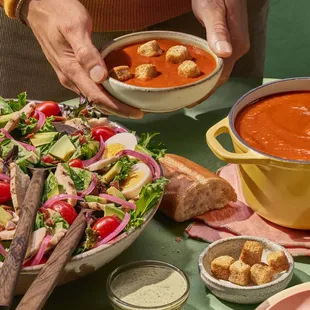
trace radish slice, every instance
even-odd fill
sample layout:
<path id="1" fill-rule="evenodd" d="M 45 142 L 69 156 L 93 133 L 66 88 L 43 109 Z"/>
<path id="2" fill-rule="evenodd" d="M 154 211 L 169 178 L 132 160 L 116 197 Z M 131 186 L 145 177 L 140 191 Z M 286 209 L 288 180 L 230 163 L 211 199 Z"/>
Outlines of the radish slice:
<path id="1" fill-rule="evenodd" d="M 38 113 L 39 118 L 36 126 L 33 130 L 32 133 L 34 133 L 41 129 L 45 122 L 46 118 L 45 114 L 40 111 L 36 110 L 37 115 Z"/>
<path id="2" fill-rule="evenodd" d="M 85 200 L 79 196 L 75 195 L 64 194 L 60 194 L 60 195 L 55 196 L 52 198 L 48 200 L 44 203 L 42 207 L 45 208 L 49 208 L 56 202 L 63 200 L 70 199 L 79 200 L 83 202 L 85 202 Z"/>
<path id="3" fill-rule="evenodd" d="M 124 218 L 122 222 L 119 225 L 113 232 L 103 239 L 96 244 L 95 247 L 101 246 L 101 245 L 105 244 L 114 238 L 122 232 L 127 225 L 130 219 L 130 215 L 127 213 L 126 213 Z"/>
<path id="4" fill-rule="evenodd" d="M 121 205 L 127 208 L 135 210 L 136 209 L 136 205 L 135 204 L 119 198 L 111 195 L 105 194 L 99 194 L 99 197 L 103 198 L 107 200 Z"/>
<path id="5" fill-rule="evenodd" d="M 5 249 L 1 243 L 0 241 L 0 254 L 4 257 L 6 257 L 7 253 Z"/>
<path id="6" fill-rule="evenodd" d="M 93 173 L 92 176 L 92 180 L 89 187 L 83 191 L 79 193 L 78 192 L 79 196 L 83 197 L 90 194 L 95 188 L 96 186 L 98 181 L 98 177 L 96 173 Z"/>
<path id="7" fill-rule="evenodd" d="M 23 143 L 14 139 L 6 130 L 2 128 L 1 130 L 0 128 L 0 131 L 4 134 L 6 138 L 11 140 L 14 141 L 22 146 L 28 151 L 34 151 L 32 152 L 36 151 L 36 148 L 35 147 L 30 145 L 26 143 Z"/>
<path id="8" fill-rule="evenodd" d="M 0 173 L 0 180 L 4 180 L 5 181 L 10 182 L 10 177 L 8 175 Z"/>
<path id="9" fill-rule="evenodd" d="M 86 167 L 87 167 L 101 159 L 104 152 L 105 146 L 104 142 L 102 138 L 103 137 L 100 137 L 99 150 L 97 154 L 93 157 L 90 159 L 82 161 L 85 168 Z"/>
<path id="10" fill-rule="evenodd" d="M 45 253 L 47 247 L 49 243 L 52 238 L 52 236 L 51 235 L 47 235 L 43 240 L 43 241 L 39 249 L 32 262 L 31 261 L 31 266 L 39 265 Z"/>
<path id="11" fill-rule="evenodd" d="M 129 156 L 135 157 L 140 160 L 144 162 L 149 168 L 151 171 L 153 176 L 153 180 L 159 179 L 161 175 L 161 171 L 160 167 L 156 161 L 150 156 L 149 155 L 134 151 L 130 150 L 123 150 L 116 154 L 116 156 L 130 155 Z"/>

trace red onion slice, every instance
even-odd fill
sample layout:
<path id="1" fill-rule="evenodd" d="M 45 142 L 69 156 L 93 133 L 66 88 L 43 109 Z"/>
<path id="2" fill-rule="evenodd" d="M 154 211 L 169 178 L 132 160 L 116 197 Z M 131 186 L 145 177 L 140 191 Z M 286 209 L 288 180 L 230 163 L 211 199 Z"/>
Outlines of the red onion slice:
<path id="1" fill-rule="evenodd" d="M 86 167 L 87 167 L 101 159 L 105 149 L 105 144 L 102 138 L 103 137 L 100 137 L 99 150 L 97 154 L 95 156 L 90 159 L 82 161 L 85 168 Z"/>
<path id="2" fill-rule="evenodd" d="M 36 151 L 36 148 L 35 147 L 30 145 L 26 143 L 21 142 L 14 139 L 6 130 L 2 128 L 1 130 L 0 128 L 0 131 L 4 134 L 6 138 L 11 140 L 14 141 L 22 146 L 28 151 L 34 151 L 32 152 Z"/>
<path id="3" fill-rule="evenodd" d="M 153 176 L 153 180 L 159 179 L 161 175 L 161 171 L 160 167 L 156 161 L 150 156 L 146 154 L 141 153 L 136 151 L 130 150 L 123 150 L 116 154 L 116 156 L 130 155 L 129 156 L 135 157 L 143 162 L 148 166 L 151 171 Z"/>
<path id="4" fill-rule="evenodd" d="M 96 186 L 98 181 L 98 177 L 96 173 L 93 173 L 92 176 L 92 180 L 89 187 L 83 191 L 79 193 L 78 192 L 79 196 L 83 197 L 90 194 L 95 188 Z"/>
<path id="5" fill-rule="evenodd" d="M 0 254 L 4 257 L 6 257 L 7 253 L 5 249 L 1 243 L 0 241 Z"/>
<path id="6" fill-rule="evenodd" d="M 129 132 L 125 129 L 121 127 L 116 127 L 114 128 L 113 128 L 116 133 L 126 133 Z"/>
<path id="7" fill-rule="evenodd" d="M 121 205 L 127 208 L 134 210 L 136 209 L 136 205 L 135 204 L 122 199 L 111 195 L 105 194 L 99 194 L 99 197 L 103 198 L 107 200 Z"/>
<path id="8" fill-rule="evenodd" d="M 41 129 L 45 122 L 46 118 L 45 114 L 38 110 L 36 110 L 37 115 L 38 113 L 39 118 L 36 126 L 33 130 L 32 133 L 34 133 Z"/>
<path id="9" fill-rule="evenodd" d="M 130 216 L 127 212 L 123 220 L 115 230 L 106 237 L 100 241 L 94 246 L 97 247 L 98 247 L 104 244 L 105 244 L 114 238 L 122 232 L 127 225 L 130 220 Z"/>
<path id="10" fill-rule="evenodd" d="M 31 266 L 34 266 L 39 265 L 43 257 L 47 247 L 49 243 L 52 238 L 52 236 L 51 235 L 47 235 L 43 240 L 41 245 L 39 249 L 32 262 L 31 261 Z"/>
<path id="11" fill-rule="evenodd" d="M 1 180 L 5 181 L 10 182 L 11 179 L 10 178 L 8 175 L 0 173 L 0 180 Z"/>
<path id="12" fill-rule="evenodd" d="M 42 207 L 45 208 L 50 208 L 54 203 L 62 200 L 69 199 L 79 200 L 83 202 L 85 202 L 85 200 L 79 196 L 75 195 L 66 194 L 62 194 L 55 196 L 44 203 Z"/>

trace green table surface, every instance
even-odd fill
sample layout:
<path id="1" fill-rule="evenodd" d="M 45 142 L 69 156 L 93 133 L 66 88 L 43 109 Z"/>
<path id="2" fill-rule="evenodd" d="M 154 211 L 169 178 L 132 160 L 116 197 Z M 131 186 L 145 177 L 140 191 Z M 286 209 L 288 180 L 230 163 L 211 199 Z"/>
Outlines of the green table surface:
<path id="1" fill-rule="evenodd" d="M 44 309 L 52 310 L 85 309 L 112 309 L 109 304 L 106 292 L 106 279 L 109 273 L 122 264 L 138 260 L 152 259 L 169 262 L 181 268 L 189 277 L 191 286 L 190 296 L 183 310 L 202 309 L 214 309 L 218 310 L 235 309 L 255 309 L 257 305 L 240 305 L 223 301 L 211 294 L 200 279 L 198 271 L 198 256 L 209 244 L 188 238 L 184 231 L 190 222 L 184 223 L 176 223 L 158 212 L 140 237 L 122 254 L 111 262 L 94 273 L 79 280 L 55 289 L 48 301 Z M 205 131 L 227 115 L 231 107 L 238 98 L 249 90 L 261 84 L 262 80 L 242 79 L 232 79 L 204 103 L 192 109 L 161 115 L 147 115 L 142 121 L 122 120 L 116 119 L 137 132 L 154 131 L 160 132 L 162 141 L 167 145 L 169 152 L 184 156 L 206 167 L 210 170 L 215 171 L 225 164 L 214 156 L 206 144 L 205 139 Z M 296 258 L 295 272 L 290 286 L 305 282 L 310 281 L 310 257 Z M 231 147 L 229 137 L 222 137 L 222 141 L 229 148 Z M 181 242 L 176 242 L 175 237 L 181 237 Z M 15 306 L 19 300 L 17 297 L 14 301 Z"/>

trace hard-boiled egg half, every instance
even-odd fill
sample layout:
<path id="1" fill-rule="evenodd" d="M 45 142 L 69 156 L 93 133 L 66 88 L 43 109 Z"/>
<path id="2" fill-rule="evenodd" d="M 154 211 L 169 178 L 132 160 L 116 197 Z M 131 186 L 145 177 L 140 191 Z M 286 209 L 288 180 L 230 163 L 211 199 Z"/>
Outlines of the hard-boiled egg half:
<path id="1" fill-rule="evenodd" d="M 135 135 L 130 133 L 120 133 L 115 135 L 108 139 L 105 143 L 105 150 L 103 156 L 103 158 L 109 158 L 116 155 L 119 152 L 126 149 L 127 150 L 135 150 L 135 148 L 137 144 L 137 139 Z"/>
<path id="2" fill-rule="evenodd" d="M 152 182 L 152 174 L 149 168 L 146 164 L 142 163 L 137 163 L 131 167 L 131 170 L 128 177 L 121 185 L 121 189 L 124 196 L 128 199 L 132 199 L 138 196 L 143 186 Z"/>

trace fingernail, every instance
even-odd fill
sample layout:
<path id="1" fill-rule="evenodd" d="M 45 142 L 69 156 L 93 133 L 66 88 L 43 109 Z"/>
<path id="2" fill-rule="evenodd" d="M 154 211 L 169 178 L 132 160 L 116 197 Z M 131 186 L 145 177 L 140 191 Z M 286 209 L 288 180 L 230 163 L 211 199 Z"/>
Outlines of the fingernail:
<path id="1" fill-rule="evenodd" d="M 134 113 L 129 115 L 129 118 L 132 119 L 142 119 L 144 115 L 145 114 L 141 111 L 138 111 Z"/>
<path id="2" fill-rule="evenodd" d="M 232 53 L 232 49 L 230 44 L 226 41 L 217 41 L 215 45 L 216 48 L 219 53 L 224 54 L 230 54 Z"/>
<path id="3" fill-rule="evenodd" d="M 106 71 L 103 66 L 97 65 L 91 69 L 90 72 L 90 77 L 93 81 L 97 83 L 101 82 L 105 75 Z"/>

